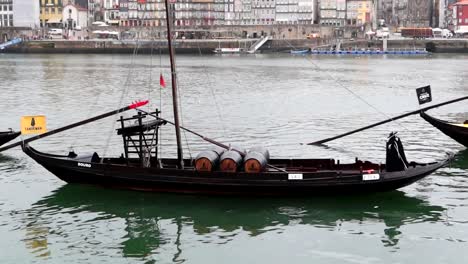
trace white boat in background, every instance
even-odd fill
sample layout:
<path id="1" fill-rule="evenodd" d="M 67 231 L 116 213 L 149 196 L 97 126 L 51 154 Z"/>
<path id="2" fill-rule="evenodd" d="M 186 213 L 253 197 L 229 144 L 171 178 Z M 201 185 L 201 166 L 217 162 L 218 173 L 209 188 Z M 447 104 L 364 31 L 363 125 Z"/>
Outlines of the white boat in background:
<path id="1" fill-rule="evenodd" d="M 212 52 L 219 54 L 236 54 L 245 53 L 245 50 L 241 48 L 217 48 Z"/>

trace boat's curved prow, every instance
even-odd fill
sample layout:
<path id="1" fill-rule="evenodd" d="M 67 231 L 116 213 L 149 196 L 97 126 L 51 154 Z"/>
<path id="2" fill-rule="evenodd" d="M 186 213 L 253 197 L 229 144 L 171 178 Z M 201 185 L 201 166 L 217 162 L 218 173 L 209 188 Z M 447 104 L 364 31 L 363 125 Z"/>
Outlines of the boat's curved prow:
<path id="1" fill-rule="evenodd" d="M 0 132 L 0 146 L 14 139 L 20 135 L 22 133 L 20 132 L 8 131 L 6 132 Z"/>
<path id="2" fill-rule="evenodd" d="M 433 117 L 429 115 L 425 112 L 421 110 L 420 115 L 420 116 L 429 123 L 438 129 L 443 133 L 458 142 L 466 147 L 468 147 L 468 127 L 461 125 L 455 124 L 442 120 Z"/>

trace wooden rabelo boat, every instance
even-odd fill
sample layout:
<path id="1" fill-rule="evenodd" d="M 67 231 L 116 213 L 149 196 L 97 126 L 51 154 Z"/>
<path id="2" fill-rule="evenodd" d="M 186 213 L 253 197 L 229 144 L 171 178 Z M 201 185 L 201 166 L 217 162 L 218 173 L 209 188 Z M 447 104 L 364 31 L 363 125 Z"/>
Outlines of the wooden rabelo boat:
<path id="1" fill-rule="evenodd" d="M 194 160 L 186 159 L 162 159 L 158 157 L 158 140 L 159 128 L 169 122 L 158 117 L 158 111 L 151 113 L 142 113 L 140 109 L 138 114 L 129 118 L 120 117 L 118 121 L 122 126 L 116 132 L 123 137 L 124 152 L 120 157 L 110 158 L 106 157 L 102 158 L 96 153 L 81 156 L 73 152 L 62 156 L 43 153 L 36 150 L 27 143 L 23 144 L 24 152 L 48 170 L 64 181 L 71 183 L 83 183 L 101 185 L 110 187 L 149 191 L 185 193 L 250 195 L 296 195 L 341 194 L 388 191 L 406 186 L 428 175 L 446 164 L 447 160 L 425 164 L 407 162 L 402 144 L 395 134 L 391 134 L 387 146 L 386 165 L 358 160 L 349 164 L 343 164 L 333 159 L 269 159 L 269 153 L 254 148 L 248 153 L 230 148 L 208 150 L 199 154 Z M 223 148 L 224 145 L 208 139 Z M 143 121 L 155 117 L 149 121 Z"/>
<path id="2" fill-rule="evenodd" d="M 419 114 L 422 118 L 448 136 L 468 148 L 468 122 L 461 123 L 454 123 L 438 119 L 433 117 L 429 115 L 424 111 Z"/>
<path id="3" fill-rule="evenodd" d="M 0 132 L 0 146 L 12 140 L 17 137 L 21 134 L 21 132 L 17 132 L 10 130 L 11 131 Z"/>
<path id="4" fill-rule="evenodd" d="M 171 66 L 172 94 L 174 118 L 173 122 L 160 118 L 157 111 L 150 113 L 129 105 L 125 110 L 136 108 L 137 114 L 128 118 L 121 117 L 118 121 L 121 126 L 116 132 L 123 137 L 123 154 L 119 157 L 101 157 L 96 153 L 89 155 L 78 155 L 73 152 L 63 156 L 44 153 L 36 150 L 25 140 L 22 146 L 24 152 L 41 165 L 61 179 L 69 183 L 83 183 L 138 190 L 165 192 L 242 195 L 281 195 L 279 196 L 325 194 L 330 195 L 355 193 L 389 191 L 403 187 L 423 178 L 446 164 L 448 159 L 437 162 L 424 164 L 406 161 L 401 141 L 392 133 L 386 147 L 387 151 L 386 164 L 380 164 L 356 159 L 354 163 L 344 164 L 334 159 L 270 159 L 268 151 L 261 148 L 251 148 L 248 152 L 229 147 L 179 125 L 177 85 L 171 28 L 172 22 L 170 16 L 168 0 L 165 0 L 169 51 Z M 181 128 L 217 146 L 217 149 L 208 149 L 200 154 L 193 160 L 183 158 L 181 139 Z M 158 157 L 158 140 L 159 128 L 167 123 L 174 124 L 177 147 L 177 158 L 167 159 Z"/>

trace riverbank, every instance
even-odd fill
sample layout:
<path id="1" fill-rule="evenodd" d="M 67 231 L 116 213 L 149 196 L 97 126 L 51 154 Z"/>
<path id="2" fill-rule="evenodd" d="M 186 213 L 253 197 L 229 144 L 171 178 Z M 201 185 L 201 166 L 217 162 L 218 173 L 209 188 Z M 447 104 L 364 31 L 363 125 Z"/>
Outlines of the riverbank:
<path id="1" fill-rule="evenodd" d="M 163 40 L 154 40 L 156 41 L 142 40 L 138 41 L 132 40 L 127 40 L 123 41 L 117 40 L 98 40 L 76 41 L 52 40 L 42 40 L 38 41 L 29 41 L 17 46 L 8 49 L 3 52 L 12 53 L 74 53 L 115 54 L 130 54 L 135 52 L 135 48 L 138 47 L 138 53 L 142 53 L 147 54 L 157 52 L 167 53 L 167 41 Z M 247 50 L 260 39 L 236 39 L 192 40 L 185 40 L 177 39 L 174 45 L 177 53 L 188 54 L 196 54 L 200 53 L 207 54 L 213 53 L 216 48 L 242 48 Z M 268 41 L 259 48 L 258 52 L 273 52 L 288 51 L 297 47 L 301 48 L 325 45 L 330 44 L 330 39 L 303 39 L 281 40 L 274 39 Z"/>
<path id="2" fill-rule="evenodd" d="M 167 53 L 167 42 L 163 40 L 149 41 L 92 40 L 80 41 L 52 40 L 41 40 L 39 41 L 29 41 L 25 42 L 20 45 L 6 49 L 2 52 L 11 53 L 76 53 L 83 54 L 87 53 L 100 54 L 133 54 L 138 46 L 138 53 L 148 54 L 156 52 Z M 468 53 L 468 39 L 426 39 L 422 40 L 404 39 L 390 39 L 387 44 L 388 49 L 397 49 L 426 48 L 429 52 L 440 53 Z M 259 39 L 236 39 L 202 40 L 184 40 L 178 39 L 175 43 L 176 52 L 182 54 L 211 54 L 215 48 L 239 48 L 248 49 Z M 288 52 L 295 49 L 302 49 L 322 47 L 327 48 L 331 47 L 336 44 L 336 40 L 328 38 L 317 38 L 315 39 L 273 39 L 266 42 L 257 52 Z M 383 40 L 357 40 L 355 41 L 343 41 L 341 45 L 341 49 L 383 48 Z"/>

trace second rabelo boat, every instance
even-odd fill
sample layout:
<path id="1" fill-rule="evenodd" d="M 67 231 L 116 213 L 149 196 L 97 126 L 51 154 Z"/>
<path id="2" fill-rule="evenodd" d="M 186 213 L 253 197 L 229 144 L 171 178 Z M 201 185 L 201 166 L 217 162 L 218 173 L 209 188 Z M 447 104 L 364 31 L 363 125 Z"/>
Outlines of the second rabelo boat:
<path id="1" fill-rule="evenodd" d="M 4 131 L 0 132 L 0 146 L 14 139 L 20 135 L 22 133 L 20 132 L 16 132 L 10 129 L 9 131 Z"/>
<path id="2" fill-rule="evenodd" d="M 461 123 L 450 122 L 436 118 L 430 115 L 423 111 L 420 114 L 421 117 L 436 128 L 438 129 L 446 135 L 458 142 L 468 148 L 468 121 Z"/>

